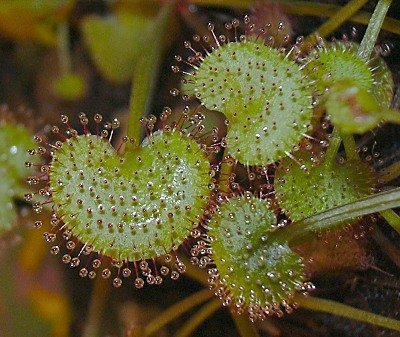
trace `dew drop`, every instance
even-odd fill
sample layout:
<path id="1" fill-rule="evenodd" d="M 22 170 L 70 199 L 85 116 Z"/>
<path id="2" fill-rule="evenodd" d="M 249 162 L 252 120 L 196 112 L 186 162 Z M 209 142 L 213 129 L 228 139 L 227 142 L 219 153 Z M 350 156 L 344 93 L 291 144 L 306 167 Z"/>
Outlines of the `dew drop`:
<path id="1" fill-rule="evenodd" d="M 113 279 L 113 286 L 117 288 L 121 287 L 122 283 L 122 282 L 121 278 L 117 278 L 119 277 Z"/>
<path id="2" fill-rule="evenodd" d="M 138 289 L 144 288 L 143 287 L 145 283 L 143 279 L 141 278 L 136 278 L 135 281 L 135 287 Z"/>
<path id="3" fill-rule="evenodd" d="M 101 274 L 104 279 L 106 279 L 110 277 L 111 276 L 111 272 L 110 270 L 106 268 L 106 269 L 103 270 Z"/>

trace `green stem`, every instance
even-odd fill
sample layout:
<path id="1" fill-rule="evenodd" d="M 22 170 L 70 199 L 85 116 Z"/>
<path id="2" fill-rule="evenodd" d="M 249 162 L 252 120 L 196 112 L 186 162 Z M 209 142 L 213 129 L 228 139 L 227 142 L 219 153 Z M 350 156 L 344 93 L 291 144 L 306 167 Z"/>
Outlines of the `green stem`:
<path id="1" fill-rule="evenodd" d="M 381 211 L 380 213 L 383 218 L 387 221 L 390 226 L 400 234 L 400 216 L 395 212 L 391 209 L 387 209 L 389 210 Z"/>
<path id="2" fill-rule="evenodd" d="M 388 10 L 390 6 L 392 0 L 379 0 L 379 1 L 374 11 L 358 50 L 358 56 L 366 62 L 369 60 L 374 48 L 377 39 Z M 359 158 L 356 150 L 357 148 L 356 144 L 352 135 L 342 135 L 344 145 L 346 153 L 348 159 L 354 160 Z"/>
<path id="3" fill-rule="evenodd" d="M 206 301 L 212 297 L 213 293 L 208 289 L 204 289 L 192 295 L 187 297 L 181 301 L 176 303 L 159 315 L 152 321 L 146 326 L 144 330 L 145 336 L 150 336 L 169 323 L 194 307 Z"/>
<path id="4" fill-rule="evenodd" d="M 333 32 L 358 11 L 368 0 L 352 0 L 338 10 L 335 14 L 331 16 L 331 18 L 322 25 L 311 35 L 306 39 L 306 45 L 309 43 L 314 43 L 317 41 L 317 37 L 325 37 L 329 35 Z"/>
<path id="5" fill-rule="evenodd" d="M 396 110 L 388 109 L 386 110 L 381 112 L 382 120 L 386 122 L 392 122 L 390 123 L 400 124 L 400 112 Z"/>
<path id="6" fill-rule="evenodd" d="M 365 197 L 355 202 L 340 206 L 318 214 L 309 217 L 277 230 L 270 235 L 269 240 L 271 241 L 290 242 L 297 242 L 304 237 L 312 235 L 318 232 L 336 228 L 340 226 L 344 226 L 346 222 L 355 218 L 393 208 L 400 207 L 400 188 L 396 188 L 391 190 Z"/>
<path id="7" fill-rule="evenodd" d="M 57 39 L 58 47 L 58 52 L 60 67 L 61 72 L 63 75 L 72 73 L 72 67 L 70 51 L 69 36 L 69 28 L 67 23 L 60 23 L 58 26 L 58 36 L 57 34 L 58 41 Z"/>
<path id="8" fill-rule="evenodd" d="M 400 162 L 396 162 L 390 166 L 381 171 L 381 172 L 378 177 L 378 182 L 383 185 L 395 179 L 400 176 Z"/>
<path id="9" fill-rule="evenodd" d="M 110 289 L 110 281 L 99 276 L 95 279 L 93 291 L 91 295 L 91 300 L 90 305 L 88 311 L 88 317 L 81 337 L 97 337 L 101 336 L 100 329 L 103 318 L 103 314 L 107 300 Z"/>
<path id="10" fill-rule="evenodd" d="M 141 56 L 136 64 L 133 78 L 128 121 L 128 129 L 127 133 L 128 137 L 134 139 L 136 146 L 140 144 L 142 133 L 142 124 L 139 122 L 141 117 L 147 115 L 151 101 L 158 74 L 163 52 L 165 48 L 165 42 L 170 31 L 168 26 L 173 10 L 175 1 L 171 1 L 162 8 L 147 37 L 146 42 L 141 45 Z M 127 146 L 132 146 L 130 142 Z"/>
<path id="11" fill-rule="evenodd" d="M 400 321 L 375 314 L 358 309 L 344 304 L 329 300 L 313 297 L 304 297 L 296 296 L 296 302 L 302 307 L 310 310 L 323 312 L 352 319 L 354 320 L 363 322 L 389 329 L 400 331 Z"/>
<path id="12" fill-rule="evenodd" d="M 345 134 L 341 134 L 342 139 L 346 154 L 347 160 L 359 160 L 359 157 L 357 151 L 357 146 L 355 141 L 352 135 Z"/>
<path id="13" fill-rule="evenodd" d="M 326 154 L 324 158 L 324 164 L 329 165 L 331 165 L 334 161 L 337 155 L 337 153 L 341 144 L 342 140 L 340 136 L 340 134 L 337 128 L 334 128 L 331 137 L 329 145 L 327 149 Z"/>
<path id="14" fill-rule="evenodd" d="M 228 152 L 226 148 L 224 151 L 223 158 L 220 169 L 219 190 L 222 194 L 227 195 L 230 193 L 230 182 L 229 180 L 233 172 L 234 166 L 234 160 L 229 154 L 225 154 Z"/>
<path id="15" fill-rule="evenodd" d="M 248 316 L 244 314 L 240 315 L 239 315 L 232 313 L 232 317 L 235 323 L 237 329 L 242 337 L 259 337 L 259 334 L 254 324 L 250 321 Z"/>
<path id="16" fill-rule="evenodd" d="M 343 7 L 334 15 L 326 22 L 319 28 L 315 32 L 315 33 L 308 38 L 309 42 L 313 42 L 312 39 L 318 36 L 324 37 L 328 35 L 332 32 L 344 22 L 352 16 L 363 6 L 364 6 L 367 1 L 363 0 L 353 0 Z M 332 135 L 334 142 L 330 144 L 325 158 L 325 163 L 331 163 L 335 158 L 340 145 L 342 139 L 340 136 L 338 131 L 334 128 Z M 352 136 L 343 136 L 343 142 L 346 152 L 348 159 L 357 159 L 357 147 Z"/>
<path id="17" fill-rule="evenodd" d="M 187 337 L 191 335 L 201 323 L 202 323 L 209 317 L 217 310 L 221 307 L 221 301 L 218 299 L 214 299 L 209 302 L 205 305 L 185 323 L 178 331 L 174 337 Z"/>
<path id="18" fill-rule="evenodd" d="M 358 52 L 358 56 L 362 59 L 367 62 L 370 58 L 371 55 L 380 31 L 388 10 L 391 4 L 392 0 L 379 0 L 379 1 L 372 15 L 371 20 L 368 26 L 362 41 L 361 42 Z"/>

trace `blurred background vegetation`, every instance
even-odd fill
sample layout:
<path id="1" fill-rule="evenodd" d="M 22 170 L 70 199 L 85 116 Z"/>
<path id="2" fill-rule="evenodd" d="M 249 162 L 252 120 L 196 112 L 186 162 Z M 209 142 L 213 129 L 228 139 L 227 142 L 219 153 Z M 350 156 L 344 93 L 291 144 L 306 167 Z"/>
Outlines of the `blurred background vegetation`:
<path id="1" fill-rule="evenodd" d="M 195 34 L 204 34 L 209 21 L 222 31 L 224 22 L 251 12 L 256 0 L 197 0 L 177 1 L 172 19 L 164 30 L 158 32 L 158 40 L 151 34 L 157 13 L 166 0 L 94 0 L 1 0 L 0 5 L 0 103 L 8 104 L 0 109 L 1 123 L 16 126 L 12 131 L 0 131 L 1 167 L 2 177 L 0 182 L 1 198 L 0 222 L 8 225 L 0 234 L 0 337 L 132 336 L 141 335 L 140 329 L 170 306 L 205 287 L 191 277 L 183 277 L 176 282 L 167 279 L 162 286 L 147 286 L 138 292 L 128 281 L 119 289 L 111 289 L 108 284 L 80 278 L 76 270 L 65 266 L 48 252 L 49 248 L 43 239 L 41 230 L 32 230 L 35 221 L 47 215 L 32 215 L 29 205 L 23 201 L 26 173 L 18 171 L 18 162 L 23 166 L 25 156 L 3 157 L 14 145 L 22 153 L 31 146 L 29 134 L 40 133 L 50 124 L 58 124 L 60 114 L 76 116 L 83 111 L 90 117 L 99 112 L 108 120 L 115 117 L 126 121 L 132 91 L 149 83 L 140 83 L 140 60 L 154 42 L 158 57 L 151 58 L 150 63 L 158 72 L 148 113 L 159 114 L 166 105 L 176 108 L 182 104 L 169 94 L 170 89 L 179 86 L 179 76 L 171 71 L 175 54 L 185 54 L 182 42 Z M 358 253 L 365 258 L 366 264 L 352 263 L 353 247 L 342 247 L 343 265 L 335 270 L 321 268 L 314 281 L 321 296 L 338 300 L 369 311 L 399 319 L 400 295 L 399 287 L 400 243 L 397 235 L 384 223 L 380 223 L 373 241 L 363 242 Z M 300 310 L 281 319 L 271 319 L 258 324 L 262 336 L 399 336 L 393 332 L 338 317 Z M 311 34 L 343 5 L 350 1 L 258 1 L 257 18 L 263 22 L 283 23 L 292 37 Z M 398 21 L 387 20 L 378 42 L 392 51 L 385 58 L 393 72 L 397 89 L 400 81 L 400 26 Z M 240 336 L 227 309 L 221 309 L 208 319 L 192 336 Z M 397 162 L 400 157 L 398 127 L 387 125 L 377 131 L 374 141 L 386 164 Z M 376 1 L 369 1 L 357 15 L 343 24 L 330 35 L 339 38 L 357 30 L 356 40 L 360 40 Z M 172 336 L 195 311 L 190 310 L 157 332 L 155 336 Z M 395 0 L 389 12 L 389 17 L 400 20 L 400 1 Z M 209 125 L 222 127 L 223 121 L 220 116 L 210 116 Z M 27 126 L 28 133 L 18 131 L 18 125 Z M 395 104 L 400 105 L 400 96 L 398 92 Z M 326 257 L 321 254 L 322 266 Z"/>

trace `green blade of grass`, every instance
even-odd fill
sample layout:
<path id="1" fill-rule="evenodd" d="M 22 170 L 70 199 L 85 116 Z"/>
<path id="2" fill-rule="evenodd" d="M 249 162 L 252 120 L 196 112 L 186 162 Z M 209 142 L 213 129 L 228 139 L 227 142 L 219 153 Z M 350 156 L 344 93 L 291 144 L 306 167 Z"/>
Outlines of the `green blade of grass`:
<path id="1" fill-rule="evenodd" d="M 400 217 L 396 212 L 391 209 L 383 211 L 380 212 L 380 213 L 383 218 L 388 222 L 393 229 L 395 229 L 400 235 Z"/>
<path id="2" fill-rule="evenodd" d="M 192 309 L 196 306 L 208 300 L 213 296 L 213 292 L 207 289 L 204 289 L 187 297 L 171 306 L 158 316 L 146 326 L 144 330 L 145 336 L 150 336 L 175 319 Z"/>
<path id="3" fill-rule="evenodd" d="M 392 0 L 380 0 L 377 5 L 373 13 L 369 24 L 360 45 L 358 52 L 358 56 L 365 61 L 369 60 L 376 42 L 378 36 L 386 16 L 388 10 L 391 4 Z"/>
<path id="4" fill-rule="evenodd" d="M 295 1 L 285 0 L 281 2 L 284 6 L 285 10 L 289 13 L 297 15 L 312 16 L 321 16 L 332 17 L 340 10 L 341 6 L 329 4 L 318 3 L 302 1 Z M 382 28 L 390 32 L 400 35 L 400 21 L 395 19 L 386 17 L 383 23 Z M 359 11 L 359 12 L 350 17 L 349 21 L 361 24 L 368 25 L 371 19 L 372 14 L 368 12 L 364 11 Z"/>
<path id="5" fill-rule="evenodd" d="M 400 331 L 400 321 L 396 320 L 362 310 L 340 303 L 333 301 L 315 297 L 310 296 L 310 297 L 297 296 L 296 301 L 301 307 L 315 311 L 319 311 L 343 317 L 349 318 L 354 320 L 363 322 L 389 329 Z"/>
<path id="6" fill-rule="evenodd" d="M 338 10 L 335 14 L 330 17 L 330 19 L 323 24 L 311 35 L 306 39 L 305 43 L 314 43 L 317 41 L 317 37 L 325 37 L 329 35 L 339 27 L 346 21 L 356 13 L 368 0 L 352 0 Z"/>
<path id="7" fill-rule="evenodd" d="M 346 223 L 346 221 L 362 216 L 386 210 L 393 208 L 400 207 L 400 188 L 396 188 L 391 190 L 375 194 L 361 199 L 355 202 L 334 208 L 324 212 L 309 217 L 277 230 L 270 236 L 269 240 L 277 240 L 281 242 L 296 242 L 306 236 L 312 235 L 319 232 L 335 228 Z"/>
<path id="8" fill-rule="evenodd" d="M 174 337 L 187 337 L 191 335 L 196 329 L 200 325 L 216 311 L 222 306 L 220 299 L 215 299 L 210 301 L 206 304 L 186 322 L 178 331 Z"/>
<path id="9" fill-rule="evenodd" d="M 171 1 L 162 8 L 151 30 L 147 39 L 148 43 L 141 46 L 142 50 L 141 56 L 135 68 L 130 103 L 128 121 L 128 129 L 127 136 L 134 139 L 136 145 L 140 143 L 142 131 L 142 126 L 139 119 L 147 114 L 156 82 L 160 64 L 165 47 L 165 42 L 167 35 L 171 32 L 168 28 L 172 15 L 175 1 Z"/>
<path id="10" fill-rule="evenodd" d="M 283 6 L 284 10 L 288 13 L 300 16 L 317 16 L 332 17 L 343 7 L 336 5 L 313 2 L 303 1 L 281 0 L 279 3 Z M 256 3 L 256 0 L 193 0 L 193 3 L 200 6 L 224 6 L 222 7 L 230 6 L 245 9 Z M 400 35 L 400 21 L 392 18 L 386 17 L 383 23 L 382 29 Z M 371 18 L 371 13 L 364 11 L 360 11 L 347 19 L 350 21 L 361 24 L 368 25 Z"/>

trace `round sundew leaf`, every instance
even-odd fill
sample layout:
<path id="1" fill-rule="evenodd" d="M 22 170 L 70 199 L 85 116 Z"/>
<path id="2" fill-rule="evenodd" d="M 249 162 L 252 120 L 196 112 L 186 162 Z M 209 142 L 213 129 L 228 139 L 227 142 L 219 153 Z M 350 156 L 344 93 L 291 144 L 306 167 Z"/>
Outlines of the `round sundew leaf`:
<path id="1" fill-rule="evenodd" d="M 222 297 L 241 309 L 246 307 L 251 315 L 261 315 L 274 313 L 281 314 L 281 304 L 289 311 L 292 297 L 298 290 L 304 290 L 305 271 L 301 257 L 290 249 L 287 244 L 274 243 L 266 244 L 269 233 L 276 227 L 277 219 L 265 200 L 259 199 L 249 194 L 243 196 L 235 197 L 222 204 L 210 220 L 209 227 L 210 246 L 212 250 L 212 257 L 216 267 L 218 280 L 217 284 L 224 288 Z"/>
<path id="2" fill-rule="evenodd" d="M 184 87 L 184 91 L 198 98 L 208 109 L 217 110 L 225 114 L 229 122 L 228 131 L 226 139 L 230 154 L 241 163 L 252 165 L 261 165 L 275 162 L 285 156 L 285 152 L 291 152 L 298 144 L 310 127 L 313 113 L 312 106 L 312 92 L 309 81 L 296 63 L 277 50 L 255 40 L 249 40 L 240 42 L 232 42 L 223 45 L 204 58 L 198 69 L 193 72 L 193 76 L 189 76 Z"/>
<path id="3" fill-rule="evenodd" d="M 111 145 L 99 137 L 91 135 L 82 135 L 68 139 L 55 152 L 51 163 L 50 176 L 50 186 L 56 214 L 80 241 L 92 246 L 93 250 L 118 260 L 134 261 L 163 255 L 177 248 L 190 234 L 191 230 L 196 227 L 208 202 L 210 175 L 210 166 L 204 154 L 195 141 L 177 131 L 162 131 L 150 135 L 137 150 L 128 152 L 123 156 L 119 156 Z"/>
<path id="4" fill-rule="evenodd" d="M 8 177 L 17 183 L 25 177 L 26 177 L 28 172 L 24 164 L 29 158 L 27 150 L 34 148 L 35 146 L 32 136 L 24 126 L 8 122 L 0 123 L 0 166 L 7 170 Z"/>
<path id="5" fill-rule="evenodd" d="M 25 188 L 23 185 L 24 179 L 27 175 L 28 171 L 24 164 L 29 159 L 28 150 L 34 148 L 35 144 L 27 128 L 12 121 L 7 121 L 3 120 L 0 124 L 0 173 L 1 177 L 0 188 L 1 209 L 0 210 L 0 235 L 5 232 L 11 229 L 15 222 L 17 214 L 13 198 L 22 195 Z"/>
<path id="6" fill-rule="evenodd" d="M 295 162 L 288 160 L 284 160 L 280 165 L 275 172 L 275 194 L 280 206 L 292 221 L 298 221 L 310 216 L 338 206 L 353 202 L 374 192 L 375 181 L 369 168 L 363 163 L 359 161 L 347 161 L 342 164 L 336 163 L 323 163 L 313 166 L 310 159 L 306 159 L 301 162 L 308 168 L 307 173 Z"/>
<path id="7" fill-rule="evenodd" d="M 13 185 L 14 184 L 13 179 L 9 175 L 4 167 L 0 167 L 0 173 L 2 178 L 0 182 L 0 201 L 1 205 L 0 210 L 0 235 L 10 230 L 13 225 L 17 215 L 16 210 L 14 203 L 13 196 L 14 196 Z"/>
<path id="8" fill-rule="evenodd" d="M 376 56 L 367 63 L 358 57 L 357 53 L 359 45 L 353 42 L 339 42 L 325 43 L 321 46 L 318 46 L 310 55 L 306 61 L 305 71 L 309 74 L 310 78 L 315 81 L 315 88 L 320 94 L 324 94 L 331 85 L 339 81 L 352 81 L 357 84 L 360 88 L 366 90 L 374 95 L 376 99 L 384 108 L 390 105 L 393 95 L 393 90 L 394 84 L 391 72 L 382 58 Z"/>

